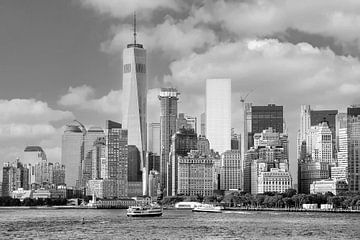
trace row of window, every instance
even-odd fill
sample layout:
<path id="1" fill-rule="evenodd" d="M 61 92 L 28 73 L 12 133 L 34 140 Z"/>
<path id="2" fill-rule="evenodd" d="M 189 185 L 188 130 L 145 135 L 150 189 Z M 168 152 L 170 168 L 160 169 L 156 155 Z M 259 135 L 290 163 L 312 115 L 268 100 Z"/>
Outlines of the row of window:
<path id="1" fill-rule="evenodd" d="M 146 64 L 136 63 L 135 68 L 137 69 L 135 69 L 137 73 L 146 73 L 146 65 L 144 65 Z M 124 64 L 123 68 L 123 72 L 126 73 L 130 73 L 132 71 L 131 66 L 133 65 L 129 64 Z"/>

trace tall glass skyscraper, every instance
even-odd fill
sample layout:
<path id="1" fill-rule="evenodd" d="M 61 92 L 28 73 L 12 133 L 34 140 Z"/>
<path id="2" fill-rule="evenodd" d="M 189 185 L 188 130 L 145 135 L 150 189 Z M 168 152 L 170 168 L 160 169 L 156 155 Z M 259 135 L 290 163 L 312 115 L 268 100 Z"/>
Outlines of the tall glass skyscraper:
<path id="1" fill-rule="evenodd" d="M 210 147 L 221 154 L 226 151 L 231 149 L 231 79 L 207 79 L 206 84 L 206 136 L 210 143 Z"/>
<path id="2" fill-rule="evenodd" d="M 65 184 L 70 187 L 79 186 L 79 176 L 81 176 L 81 164 L 84 157 L 84 133 L 85 129 L 82 129 L 82 126 L 78 124 L 70 124 L 67 125 L 62 137 L 62 149 L 61 164 L 66 165 Z"/>
<path id="3" fill-rule="evenodd" d="M 160 172 L 161 186 L 165 191 L 165 195 L 169 195 L 172 193 L 166 191 L 170 190 L 166 187 L 168 180 L 168 171 L 172 169 L 169 168 L 170 164 L 169 156 L 171 144 L 171 139 L 172 135 L 176 133 L 177 108 L 177 103 L 179 94 L 177 90 L 173 88 L 163 88 L 159 94 L 160 106 L 160 138 L 161 146 L 160 153 L 161 151 L 160 158 Z"/>
<path id="4" fill-rule="evenodd" d="M 136 26 L 135 15 L 134 17 L 134 42 L 127 45 L 123 52 L 123 122 L 122 120 L 123 128 L 128 130 L 128 144 L 136 146 L 140 153 L 141 169 L 143 172 L 143 193 L 146 194 L 147 183 L 146 158 L 146 152 L 147 148 L 146 144 L 147 140 L 147 87 L 146 64 L 146 51 L 141 44 L 136 43 Z"/>

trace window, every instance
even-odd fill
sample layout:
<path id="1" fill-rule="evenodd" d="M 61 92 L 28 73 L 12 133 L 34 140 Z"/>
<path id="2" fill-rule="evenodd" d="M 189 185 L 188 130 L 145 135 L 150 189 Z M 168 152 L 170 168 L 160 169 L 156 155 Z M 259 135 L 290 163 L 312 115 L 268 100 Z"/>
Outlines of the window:
<path id="1" fill-rule="evenodd" d="M 125 72 L 123 73 L 127 73 L 131 72 L 131 64 L 125 64 L 124 67 L 123 71 Z"/>
<path id="2" fill-rule="evenodd" d="M 146 73 L 146 68 L 145 64 L 136 64 L 136 72 L 139 73 Z"/>

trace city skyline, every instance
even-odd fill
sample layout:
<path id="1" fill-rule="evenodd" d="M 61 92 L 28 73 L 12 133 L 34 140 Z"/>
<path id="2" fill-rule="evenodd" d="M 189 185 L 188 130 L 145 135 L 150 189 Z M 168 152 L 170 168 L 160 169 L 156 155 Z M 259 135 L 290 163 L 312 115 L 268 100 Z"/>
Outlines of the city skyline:
<path id="1" fill-rule="evenodd" d="M 284 113 L 289 132 L 291 162 L 296 158 L 296 135 L 301 104 L 311 104 L 314 109 L 337 109 L 342 113 L 350 104 L 359 103 L 360 77 L 359 49 L 355 34 L 343 27 L 331 27 L 331 20 L 340 22 L 339 18 L 350 19 L 356 17 L 350 9 L 359 7 L 355 2 L 347 5 L 308 6 L 309 2 L 297 3 L 290 7 L 267 2 L 259 9 L 256 3 L 238 3 L 214 2 L 202 3 L 194 1 L 194 9 L 186 13 L 192 6 L 174 1 L 160 2 L 138 8 L 130 4 L 125 12 L 116 7 L 112 8 L 111 2 L 90 0 L 81 2 L 49 3 L 40 0 L 25 4 L 18 1 L 4 1 L 1 5 L 1 23 L 9 32 L 0 37 L 0 49 L 2 56 L 0 64 L 1 73 L 0 108 L 4 113 L 0 120 L 0 142 L 2 158 L 0 164 L 20 157 L 26 145 L 38 145 L 43 147 L 50 162 L 61 162 L 61 137 L 65 125 L 76 118 L 87 126 L 102 126 L 106 118 L 121 122 L 120 109 L 122 65 L 121 52 L 132 39 L 131 19 L 133 11 L 137 11 L 139 24 L 138 38 L 149 52 L 150 61 L 147 68 L 149 72 L 149 122 L 159 122 L 159 103 L 157 96 L 161 87 L 174 86 L 182 93 L 179 102 L 179 111 L 198 117 L 205 109 L 205 78 L 224 77 L 233 79 L 232 117 L 233 126 L 239 133 L 240 97 L 255 89 L 246 100 L 260 106 L 270 103 L 284 106 Z M 312 23 L 319 23 L 314 12 L 329 13 L 329 18 L 321 16 L 321 21 L 327 23 L 322 33 L 297 18 L 292 24 L 283 26 L 269 16 L 268 30 L 256 25 L 250 28 L 251 18 L 243 12 L 246 5 L 252 13 L 262 13 L 268 9 L 285 12 L 279 19 L 288 19 L 299 4 L 306 9 L 315 8 L 307 14 Z M 238 14 L 243 17 L 243 25 L 230 21 Z M 221 31 L 212 29 L 211 24 L 219 24 L 224 21 Z M 227 11 L 231 12 L 223 20 L 220 16 Z M 164 32 L 169 32 L 164 40 L 160 38 Z M 206 20 L 207 14 L 214 14 L 213 18 Z M 176 44 L 178 38 L 179 34 L 184 40 Z M 162 4 L 162 10 L 157 10 L 158 4 Z M 357 27 L 349 23 L 348 28 Z M 62 16 L 59 22 L 56 16 Z"/>

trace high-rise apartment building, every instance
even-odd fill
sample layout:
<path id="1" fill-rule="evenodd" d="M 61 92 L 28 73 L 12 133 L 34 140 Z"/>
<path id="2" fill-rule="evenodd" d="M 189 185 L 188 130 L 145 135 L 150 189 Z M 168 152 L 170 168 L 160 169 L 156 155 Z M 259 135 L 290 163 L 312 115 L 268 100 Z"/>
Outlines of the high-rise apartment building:
<path id="1" fill-rule="evenodd" d="M 2 184 L 2 196 L 11 196 L 11 193 L 19 188 L 22 188 L 26 190 L 29 189 L 29 169 L 23 166 L 23 165 L 18 159 L 13 163 L 4 163 L 2 177 L 3 175 Z"/>
<path id="2" fill-rule="evenodd" d="M 65 183 L 68 187 L 72 187 L 79 186 L 79 176 L 81 176 L 81 164 L 84 157 L 84 140 L 85 128 L 77 123 L 74 123 L 67 125 L 62 137 L 62 147 L 61 164 L 65 165 L 66 167 Z"/>
<path id="3" fill-rule="evenodd" d="M 138 44 L 136 41 L 136 20 L 134 15 L 134 42 L 128 45 L 123 51 L 123 111 L 122 115 L 123 119 L 122 124 L 123 124 L 123 128 L 128 130 L 128 144 L 136 146 L 140 154 L 140 158 L 143 180 L 143 194 L 146 194 L 147 184 L 147 171 L 146 169 L 147 165 L 146 161 L 147 139 L 147 82 L 146 51 L 142 44 Z"/>
<path id="4" fill-rule="evenodd" d="M 114 183 L 116 195 L 118 197 L 123 197 L 128 195 L 128 132 L 126 129 L 122 129 L 122 125 L 116 122 L 108 120 L 106 123 L 106 153 L 108 164 L 108 178 Z"/>
<path id="5" fill-rule="evenodd" d="M 226 151 L 231 149 L 231 79 L 207 79 L 206 82 L 206 136 L 210 143 L 210 147 L 221 154 Z"/>
<path id="6" fill-rule="evenodd" d="M 161 144 L 160 165 L 160 169 L 161 185 L 162 189 L 165 189 L 165 195 L 172 194 L 168 190 L 166 185 L 168 177 L 168 171 L 170 164 L 169 156 L 171 144 L 171 139 L 172 135 L 176 133 L 177 106 L 177 104 L 179 93 L 176 89 L 172 88 L 163 88 L 159 94 L 160 106 L 160 131 L 161 135 L 160 138 Z"/>

